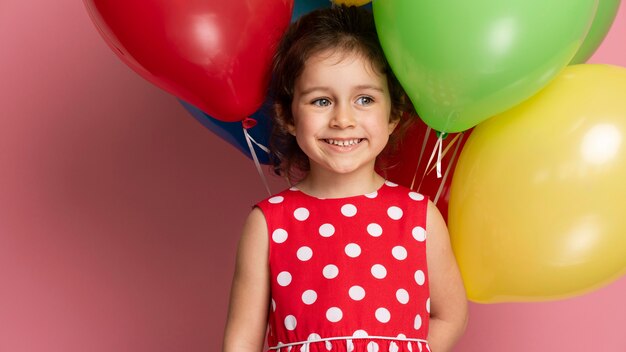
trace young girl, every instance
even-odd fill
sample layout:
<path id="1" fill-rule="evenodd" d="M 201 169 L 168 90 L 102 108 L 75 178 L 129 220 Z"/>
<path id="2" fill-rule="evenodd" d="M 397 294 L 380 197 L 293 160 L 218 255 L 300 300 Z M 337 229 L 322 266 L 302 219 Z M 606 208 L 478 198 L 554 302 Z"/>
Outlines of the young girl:
<path id="1" fill-rule="evenodd" d="M 291 26 L 278 49 L 274 62 L 275 124 L 273 151 L 279 159 L 278 173 L 298 182 L 295 186 L 257 204 L 247 219 L 240 242 L 224 343 L 224 352 L 262 351 L 266 331 L 270 351 L 289 352 L 323 351 L 354 352 L 450 351 L 464 330 L 467 317 L 467 304 L 459 271 L 451 250 L 446 226 L 437 208 L 420 194 L 387 181 L 375 171 L 376 159 L 409 115 L 404 111 L 410 104 L 390 69 L 379 44 L 371 12 L 353 7 L 336 7 L 310 13 Z"/>

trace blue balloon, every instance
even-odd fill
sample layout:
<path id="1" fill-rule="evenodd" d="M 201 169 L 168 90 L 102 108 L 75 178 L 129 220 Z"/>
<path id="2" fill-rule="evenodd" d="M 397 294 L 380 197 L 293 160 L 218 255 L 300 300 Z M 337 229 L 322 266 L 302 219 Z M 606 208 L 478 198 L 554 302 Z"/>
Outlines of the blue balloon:
<path id="1" fill-rule="evenodd" d="M 293 22 L 297 19 L 303 15 L 316 9 L 322 8 L 326 8 L 331 7 L 332 4 L 330 0 L 296 0 L 294 3 L 294 8 L 291 21 Z"/>
<path id="2" fill-rule="evenodd" d="M 179 101 L 190 114 L 206 128 L 239 150 L 250 159 L 252 158 L 243 130 L 242 122 L 226 122 L 218 120 L 212 117 L 193 105 L 179 99 Z M 267 147 L 269 142 L 269 137 L 271 130 L 271 120 L 268 113 L 267 103 L 249 118 L 256 120 L 257 124 L 247 130 L 249 135 L 257 142 L 262 145 Z M 260 163 L 268 165 L 270 164 L 269 154 L 253 143 L 253 147 Z"/>
<path id="3" fill-rule="evenodd" d="M 332 0 L 296 0 L 294 3 L 294 8 L 291 21 L 293 22 L 297 19 L 303 15 L 316 9 L 323 8 L 328 8 L 332 6 Z M 367 9 L 371 11 L 372 9 L 372 3 L 370 2 L 360 7 Z"/>

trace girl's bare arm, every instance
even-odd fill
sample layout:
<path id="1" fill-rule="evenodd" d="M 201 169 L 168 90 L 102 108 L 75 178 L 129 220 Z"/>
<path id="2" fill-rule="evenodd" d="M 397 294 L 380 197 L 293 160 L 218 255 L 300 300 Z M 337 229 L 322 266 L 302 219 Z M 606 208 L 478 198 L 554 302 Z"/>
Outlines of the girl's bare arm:
<path id="1" fill-rule="evenodd" d="M 254 208 L 248 217 L 244 226 L 238 249 L 235 272 L 232 284 L 229 309 L 223 345 L 223 352 L 257 352 L 262 351 L 264 343 L 269 305 L 270 285 L 268 259 L 268 236 L 266 222 L 263 214 L 260 209 Z"/>
<path id="2" fill-rule="evenodd" d="M 462 335 L 466 327 L 468 315 L 468 306 L 465 292 L 459 269 L 451 247 L 447 227 L 440 213 L 435 205 L 429 201 L 427 224 L 427 260 L 430 288 L 431 305 L 430 324 L 428 339 L 432 352 L 446 352 L 451 351 L 456 342 Z"/>

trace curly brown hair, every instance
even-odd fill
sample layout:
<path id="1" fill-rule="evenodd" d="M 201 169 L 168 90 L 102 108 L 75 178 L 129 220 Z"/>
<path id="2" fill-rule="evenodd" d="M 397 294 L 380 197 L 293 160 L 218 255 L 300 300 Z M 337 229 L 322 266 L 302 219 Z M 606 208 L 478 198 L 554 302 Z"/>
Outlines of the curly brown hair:
<path id="1" fill-rule="evenodd" d="M 310 169 L 309 160 L 305 153 L 300 149 L 294 136 L 289 133 L 288 126 L 295 124 L 291 109 L 296 80 L 302 73 L 307 60 L 316 54 L 326 51 L 342 52 L 347 54 L 356 53 L 368 59 L 376 71 L 386 75 L 392 106 L 390 119 L 400 121 L 381 156 L 396 149 L 399 140 L 410 124 L 418 117 L 408 97 L 393 73 L 385 57 L 377 35 L 373 16 L 370 11 L 353 6 L 335 6 L 331 8 L 319 9 L 303 16 L 289 27 L 278 46 L 273 63 L 273 77 L 270 89 L 273 96 L 273 128 L 270 137 L 270 154 L 276 174 L 295 182 L 303 178 Z"/>

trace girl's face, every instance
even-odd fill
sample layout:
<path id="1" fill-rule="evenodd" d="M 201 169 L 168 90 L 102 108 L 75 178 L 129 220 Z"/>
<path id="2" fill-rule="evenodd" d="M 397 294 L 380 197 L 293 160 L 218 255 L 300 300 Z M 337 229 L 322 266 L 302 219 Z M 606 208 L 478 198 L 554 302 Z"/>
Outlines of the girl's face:
<path id="1" fill-rule="evenodd" d="M 391 103 L 386 76 L 377 72 L 369 60 L 361 55 L 341 52 L 323 52 L 309 58 L 302 73 L 295 82 L 292 110 L 294 125 L 290 126 L 290 133 L 295 136 L 299 146 L 309 158 L 312 171 L 319 167 L 338 174 L 352 173 L 360 170 L 373 172 L 376 159 L 388 142 L 389 136 L 397 125 L 397 121 L 390 121 Z"/>

